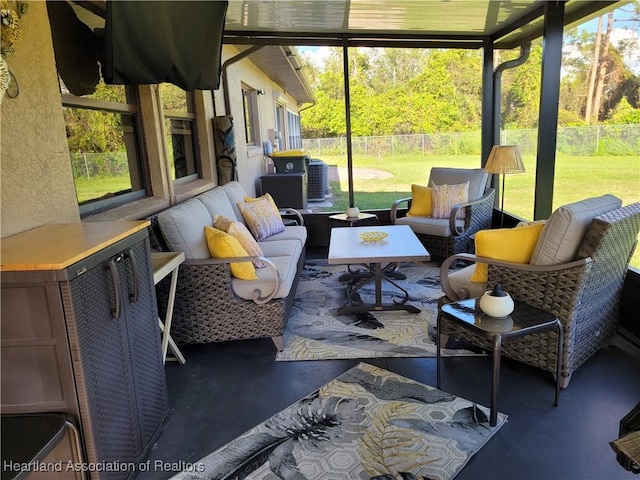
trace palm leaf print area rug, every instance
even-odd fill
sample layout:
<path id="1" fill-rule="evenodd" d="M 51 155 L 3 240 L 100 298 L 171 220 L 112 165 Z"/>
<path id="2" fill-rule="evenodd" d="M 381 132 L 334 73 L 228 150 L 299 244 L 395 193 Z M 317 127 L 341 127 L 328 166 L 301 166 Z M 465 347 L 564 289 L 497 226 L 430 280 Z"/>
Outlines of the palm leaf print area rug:
<path id="1" fill-rule="evenodd" d="M 489 410 L 466 400 L 368 364 L 361 363 L 311 394 L 265 421 L 223 447 L 200 460 L 198 472 L 182 472 L 173 478 L 184 480 L 189 479 L 360 479 L 393 480 L 452 479 L 463 468 L 473 455 L 481 449 L 506 421 L 506 415 L 499 412 L 497 426 L 489 427 Z"/>
<path id="2" fill-rule="evenodd" d="M 416 314 L 403 311 L 389 311 L 358 313 L 338 315 L 337 310 L 347 303 L 346 293 L 349 283 L 339 281 L 339 276 L 348 271 L 345 265 L 330 265 L 325 261 L 306 261 L 301 277 L 292 309 L 289 317 L 284 336 L 284 350 L 276 355 L 276 361 L 374 358 L 379 357 L 436 357 L 435 337 L 438 299 L 443 296 L 439 280 L 439 268 L 434 263 L 420 264 L 402 264 L 398 270 L 408 278 L 395 281 L 410 293 L 408 302 L 421 310 Z M 475 353 L 465 349 L 463 344 L 450 343 L 442 352 L 443 356 L 470 355 Z M 383 301 L 389 303 L 394 299 L 401 300 L 403 294 L 385 281 L 383 285 Z M 370 282 L 358 291 L 365 303 L 375 303 L 374 283 Z"/>

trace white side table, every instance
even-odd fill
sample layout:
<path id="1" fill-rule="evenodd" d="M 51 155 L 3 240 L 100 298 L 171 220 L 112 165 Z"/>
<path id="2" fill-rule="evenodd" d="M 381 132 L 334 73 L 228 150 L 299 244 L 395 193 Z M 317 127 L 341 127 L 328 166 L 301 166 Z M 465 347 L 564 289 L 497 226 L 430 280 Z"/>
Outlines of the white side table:
<path id="1" fill-rule="evenodd" d="M 186 360 L 171 337 L 170 332 L 177 282 L 179 265 L 184 262 L 185 256 L 183 252 L 151 252 L 154 285 L 156 285 L 170 273 L 172 273 L 168 303 L 164 322 L 158 317 L 160 328 L 163 333 L 161 345 L 162 345 L 163 364 L 166 361 L 167 351 L 169 347 L 176 359 L 182 364 L 186 363 Z"/>

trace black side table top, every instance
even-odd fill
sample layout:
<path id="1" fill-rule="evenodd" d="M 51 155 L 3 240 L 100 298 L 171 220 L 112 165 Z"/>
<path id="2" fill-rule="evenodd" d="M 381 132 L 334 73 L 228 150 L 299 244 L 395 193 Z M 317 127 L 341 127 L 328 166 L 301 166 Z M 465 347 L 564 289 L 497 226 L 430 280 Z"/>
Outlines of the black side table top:
<path id="1" fill-rule="evenodd" d="M 24 478 L 30 471 L 23 470 L 20 465 L 43 460 L 65 435 L 66 429 L 65 417 L 60 414 L 45 414 L 2 415 L 0 420 L 1 428 L 1 460 L 3 465 L 1 479 L 8 480 Z M 4 468 L 9 466 L 13 468 Z"/>
<path id="2" fill-rule="evenodd" d="M 445 304 L 442 308 L 442 312 L 447 315 L 447 318 L 484 337 L 489 339 L 496 334 L 500 334 L 504 339 L 532 333 L 538 330 L 548 330 L 557 323 L 557 317 L 553 314 L 514 300 L 514 310 L 509 316 L 498 318 L 487 315 L 478 306 L 479 299 L 472 298 Z"/>

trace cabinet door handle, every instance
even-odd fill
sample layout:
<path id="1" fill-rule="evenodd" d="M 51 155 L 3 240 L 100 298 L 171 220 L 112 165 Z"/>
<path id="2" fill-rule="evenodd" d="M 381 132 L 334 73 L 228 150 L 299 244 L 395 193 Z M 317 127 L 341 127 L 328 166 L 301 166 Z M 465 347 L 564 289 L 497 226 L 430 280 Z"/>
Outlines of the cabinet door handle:
<path id="1" fill-rule="evenodd" d="M 132 268 L 134 285 L 133 288 L 133 293 L 129 293 L 129 298 L 132 303 L 136 303 L 139 298 L 139 275 L 138 268 L 133 248 L 127 249 L 127 256 L 131 262 Z"/>
<path id="2" fill-rule="evenodd" d="M 117 269 L 116 262 L 120 260 L 120 257 L 109 260 L 106 268 L 110 270 L 112 278 L 115 295 L 115 308 L 112 308 L 112 314 L 115 319 L 119 319 L 121 315 L 121 304 L 120 283 Z"/>

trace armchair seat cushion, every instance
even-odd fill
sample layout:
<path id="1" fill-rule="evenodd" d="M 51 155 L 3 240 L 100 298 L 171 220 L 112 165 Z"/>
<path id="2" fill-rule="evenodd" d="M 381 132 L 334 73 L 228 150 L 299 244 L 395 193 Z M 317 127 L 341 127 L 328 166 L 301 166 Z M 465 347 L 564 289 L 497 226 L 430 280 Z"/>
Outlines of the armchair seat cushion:
<path id="1" fill-rule="evenodd" d="M 397 219 L 396 220 L 395 225 L 408 225 L 416 233 L 426 235 L 431 235 L 443 237 L 447 237 L 452 235 L 448 218 L 440 219 L 441 218 L 423 217 L 402 217 Z M 464 219 L 456 219 L 456 225 L 463 229 L 464 225 Z"/>
<path id="2" fill-rule="evenodd" d="M 456 292 L 466 291 L 469 295 L 461 295 L 461 297 L 470 298 L 480 297 L 482 295 L 488 290 L 487 282 L 480 282 L 472 281 L 471 278 L 475 271 L 476 265 L 473 264 L 452 272 L 448 274 L 449 283 L 452 289 Z"/>

